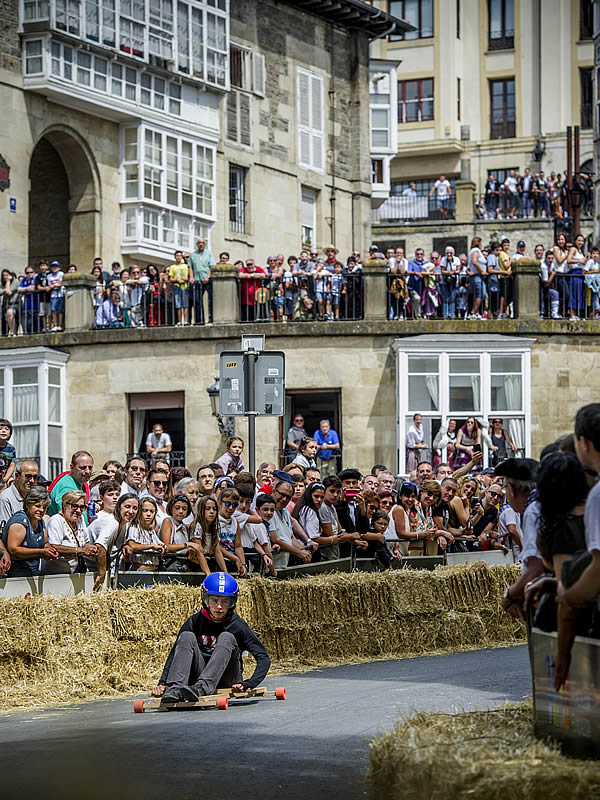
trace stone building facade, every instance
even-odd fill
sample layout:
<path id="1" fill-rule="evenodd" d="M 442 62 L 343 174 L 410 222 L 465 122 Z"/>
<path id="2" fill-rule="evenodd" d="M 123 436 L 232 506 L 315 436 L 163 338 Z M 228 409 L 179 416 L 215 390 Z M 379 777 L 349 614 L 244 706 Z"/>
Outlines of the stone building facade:
<path id="1" fill-rule="evenodd" d="M 206 236 L 213 250 L 234 250 L 237 257 L 252 255 L 262 262 L 271 250 L 297 253 L 303 241 L 322 247 L 332 241 L 349 248 L 367 246 L 370 235 L 370 172 L 368 130 L 368 73 L 369 41 L 390 26 L 390 17 L 379 18 L 369 5 L 359 4 L 360 16 L 347 21 L 343 2 L 331 10 L 304 10 L 303 3 L 230 0 L 129 0 L 88 2 L 73 0 L 3 0 L 0 9 L 0 108 L 9 110 L 0 123 L 0 153 L 10 168 L 10 188 L 0 192 L 0 211 L 4 232 L 0 266 L 21 267 L 44 256 L 89 269 L 95 255 L 106 261 L 172 263 L 173 249 L 193 250 L 197 236 Z"/>

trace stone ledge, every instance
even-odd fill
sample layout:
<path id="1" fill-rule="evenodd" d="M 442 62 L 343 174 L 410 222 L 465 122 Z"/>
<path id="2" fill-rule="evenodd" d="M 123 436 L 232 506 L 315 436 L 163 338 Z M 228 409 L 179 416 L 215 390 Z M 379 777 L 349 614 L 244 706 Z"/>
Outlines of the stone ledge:
<path id="1" fill-rule="evenodd" d="M 106 330 L 76 330 L 57 333 L 5 337 L 0 340 L 0 349 L 7 350 L 43 346 L 58 348 L 70 348 L 78 346 L 145 343 L 174 342 L 204 340 L 217 341 L 241 339 L 242 334 L 263 333 L 269 338 L 282 337 L 331 337 L 382 336 L 401 337 L 425 334 L 487 334 L 557 336 L 600 336 L 600 320 L 571 322 L 567 320 L 511 319 L 495 321 L 468 321 L 418 320 L 414 321 L 366 320 L 332 322 L 246 323 L 217 324 L 187 327 L 137 328 Z"/>

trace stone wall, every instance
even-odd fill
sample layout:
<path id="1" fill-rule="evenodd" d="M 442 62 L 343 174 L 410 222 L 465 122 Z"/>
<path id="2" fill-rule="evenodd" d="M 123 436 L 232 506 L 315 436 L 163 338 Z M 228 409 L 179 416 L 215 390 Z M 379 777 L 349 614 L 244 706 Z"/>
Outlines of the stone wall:
<path id="1" fill-rule="evenodd" d="M 0 0 L 0 70 L 6 70 L 12 73 L 20 73 L 21 67 L 21 53 L 20 42 L 18 34 L 18 2 L 15 0 Z"/>
<path id="2" fill-rule="evenodd" d="M 366 250 L 370 239 L 370 196 L 371 186 L 369 146 L 368 45 L 366 35 L 352 33 L 317 16 L 271 0 L 243 1 L 231 4 L 231 37 L 233 41 L 258 51 L 265 57 L 265 98 L 252 97 L 252 148 L 233 147 L 223 140 L 219 183 L 227 187 L 229 162 L 248 169 L 246 188 L 248 227 L 244 234 L 230 232 L 226 214 L 216 222 L 213 239 L 223 243 L 234 259 L 252 256 L 262 263 L 271 252 L 298 253 L 301 243 L 301 185 L 317 192 L 317 245 L 323 247 L 332 241 L 347 255 L 354 245 Z M 298 167 L 296 69 L 298 65 L 323 76 L 325 170 L 321 173 Z"/>

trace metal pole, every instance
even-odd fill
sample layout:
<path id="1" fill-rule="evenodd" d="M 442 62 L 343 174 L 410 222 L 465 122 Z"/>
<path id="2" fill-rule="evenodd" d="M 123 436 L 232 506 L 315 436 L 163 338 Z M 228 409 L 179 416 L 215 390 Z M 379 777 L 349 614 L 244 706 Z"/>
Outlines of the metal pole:
<path id="1" fill-rule="evenodd" d="M 578 190 L 579 190 L 579 179 L 578 175 L 579 171 L 580 143 L 580 128 L 578 125 L 574 127 L 574 155 L 573 159 L 574 179 L 575 177 L 574 186 L 578 193 L 576 202 L 573 209 L 573 238 L 580 232 L 580 206 L 582 197 Z"/>
<path id="2" fill-rule="evenodd" d="M 569 217 L 572 217 L 571 200 L 572 178 L 572 130 L 571 126 L 567 126 L 567 203 L 567 208 Z"/>
<path id="3" fill-rule="evenodd" d="M 248 394 L 247 411 L 246 415 L 248 419 L 248 450 L 249 470 L 252 475 L 255 475 L 255 420 L 256 416 L 255 401 L 255 375 L 256 351 L 250 350 L 245 355 L 247 371 L 247 386 Z"/>

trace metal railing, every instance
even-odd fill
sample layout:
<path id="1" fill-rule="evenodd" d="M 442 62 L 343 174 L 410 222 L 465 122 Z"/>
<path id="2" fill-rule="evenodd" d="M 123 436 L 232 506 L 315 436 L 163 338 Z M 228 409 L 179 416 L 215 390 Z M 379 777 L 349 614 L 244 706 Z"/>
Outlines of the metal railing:
<path id="1" fill-rule="evenodd" d="M 172 450 L 169 454 L 160 454 L 162 455 L 155 457 L 148 453 L 128 453 L 126 457 L 128 460 L 134 457 L 143 459 L 145 461 L 147 468 L 151 466 L 152 462 L 158 460 L 168 460 L 171 467 L 185 467 L 185 451 L 178 451 Z"/>
<path id="2" fill-rule="evenodd" d="M 290 279 L 276 277 L 260 274 L 238 278 L 238 298 L 240 313 L 240 321 L 261 322 L 359 320 L 363 318 L 364 280 L 361 273 L 346 274 L 314 273 L 297 273 Z"/>
<path id="3" fill-rule="evenodd" d="M 1 316 L 0 329 L 3 336 L 14 336 L 53 332 L 64 330 L 65 320 L 65 295 L 53 297 L 49 291 L 32 287 L 19 287 L 19 290 L 3 296 L 0 302 Z"/>
<path id="4" fill-rule="evenodd" d="M 435 283 L 427 287 L 424 277 L 411 276 L 400 273 L 396 274 L 389 273 L 387 277 L 386 296 L 386 315 L 389 320 L 428 319 L 468 319 L 474 308 L 474 302 L 477 292 L 474 282 L 467 276 L 461 276 L 447 280 L 439 274 L 434 275 Z M 482 301 L 478 312 L 481 318 L 490 319 L 517 317 L 517 311 L 513 299 L 514 276 L 492 280 L 488 275 L 483 281 Z"/>
<path id="5" fill-rule="evenodd" d="M 94 293 L 94 329 L 123 328 L 147 328 L 171 326 L 199 325 L 205 322 L 205 315 L 202 303 L 203 284 L 191 284 L 186 288 L 181 288 L 167 281 L 162 281 L 143 288 L 134 288 L 118 286 L 118 299 L 115 292 L 98 284 Z"/>
<path id="6" fill-rule="evenodd" d="M 455 192 L 445 198 L 440 198 L 435 190 L 432 196 L 421 190 L 415 190 L 415 194 L 399 195 L 393 195 L 386 199 L 374 212 L 374 222 L 409 222 L 427 220 L 436 220 L 455 219 Z"/>
<path id="7" fill-rule="evenodd" d="M 600 273 L 588 273 L 582 274 L 556 274 L 550 286 L 545 286 L 540 280 L 540 314 L 541 318 L 566 319 L 600 319 Z"/>

